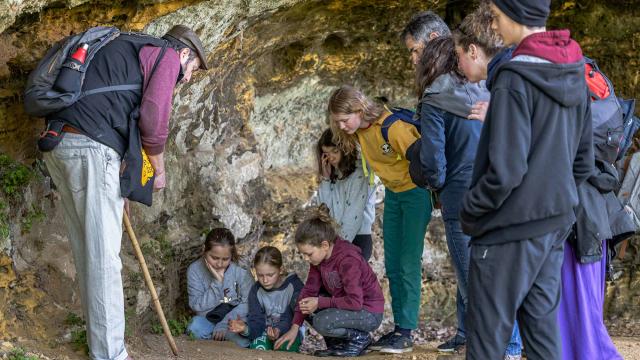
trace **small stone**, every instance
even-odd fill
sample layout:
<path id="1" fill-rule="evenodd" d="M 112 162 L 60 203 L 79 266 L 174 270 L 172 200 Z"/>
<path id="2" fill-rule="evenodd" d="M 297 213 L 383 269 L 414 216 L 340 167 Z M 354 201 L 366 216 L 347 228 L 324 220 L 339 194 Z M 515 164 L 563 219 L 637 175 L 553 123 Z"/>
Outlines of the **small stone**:
<path id="1" fill-rule="evenodd" d="M 7 352 L 13 350 L 14 348 L 13 344 L 9 342 L 2 342 L 2 344 L 0 344 L 0 350 Z"/>

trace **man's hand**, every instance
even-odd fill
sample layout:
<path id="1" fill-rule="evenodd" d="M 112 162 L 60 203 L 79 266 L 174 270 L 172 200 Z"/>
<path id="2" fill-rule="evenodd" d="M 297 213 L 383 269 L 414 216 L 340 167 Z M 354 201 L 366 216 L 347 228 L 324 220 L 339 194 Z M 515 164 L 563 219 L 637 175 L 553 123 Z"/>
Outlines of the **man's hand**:
<path id="1" fill-rule="evenodd" d="M 155 173 L 155 177 L 154 182 L 153 191 L 156 192 L 166 187 L 166 174 L 163 169 L 162 173 L 157 171 Z"/>
<path id="2" fill-rule="evenodd" d="M 299 307 L 302 313 L 306 315 L 310 314 L 317 310 L 318 306 L 318 297 L 308 297 L 308 298 L 301 299 L 299 303 Z"/>
<path id="3" fill-rule="evenodd" d="M 486 115 L 489 103 L 490 102 L 484 101 L 477 101 L 471 108 L 471 112 L 468 116 L 467 119 L 479 120 L 482 122 L 484 122 Z"/>
<path id="4" fill-rule="evenodd" d="M 154 191 L 157 191 L 166 187 L 166 177 L 164 163 L 164 153 L 160 153 L 155 155 L 148 155 L 149 161 L 154 169 L 155 178 L 154 183 Z"/>
<path id="5" fill-rule="evenodd" d="M 271 341 L 275 341 L 279 338 L 280 334 L 280 330 L 278 328 L 269 326 L 266 331 L 267 336 Z"/>
<path id="6" fill-rule="evenodd" d="M 237 315 L 237 319 L 230 319 L 228 323 L 228 330 L 231 332 L 239 334 L 243 333 L 246 329 L 246 324 L 242 319 L 241 321 L 240 315 Z"/>
<path id="7" fill-rule="evenodd" d="M 281 337 L 275 342 L 274 347 L 275 350 L 278 350 L 282 345 L 287 344 L 285 349 L 289 350 L 291 346 L 295 341 L 297 337 L 299 328 L 299 325 L 295 324 L 294 323 L 289 331 L 288 331 Z"/>

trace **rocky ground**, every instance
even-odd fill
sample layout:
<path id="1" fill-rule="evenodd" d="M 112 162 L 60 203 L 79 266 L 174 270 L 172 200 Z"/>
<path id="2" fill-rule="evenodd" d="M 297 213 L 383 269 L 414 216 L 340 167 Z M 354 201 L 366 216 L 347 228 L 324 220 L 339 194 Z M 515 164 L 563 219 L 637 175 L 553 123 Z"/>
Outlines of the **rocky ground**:
<path id="1" fill-rule="evenodd" d="M 178 357 L 173 356 L 163 336 L 159 335 L 148 335 L 136 339 L 134 343 L 129 344 L 130 355 L 136 360 L 155 360 L 178 359 L 209 360 L 234 359 L 251 360 L 301 360 L 314 358 L 308 355 L 266 351 L 261 351 L 241 349 L 229 342 L 195 341 L 183 336 L 176 338 L 176 342 L 180 352 Z M 72 351 L 69 347 L 61 347 L 54 350 L 40 350 L 36 352 L 24 351 L 22 357 L 10 357 L 11 348 L 16 355 L 15 345 L 5 343 L 0 346 L 0 358 L 15 360 L 34 360 L 43 359 L 67 360 L 86 359 L 87 357 L 80 353 Z M 462 355 L 439 355 L 436 350 L 437 342 L 431 341 L 422 343 L 414 348 L 414 352 L 402 355 L 385 355 L 375 352 L 365 355 L 366 359 L 375 360 L 450 360 L 463 359 Z M 613 340 L 624 359 L 640 359 L 640 337 L 617 337 Z M 29 349 L 28 345 L 35 346 L 35 344 L 26 344 L 20 349 Z"/>

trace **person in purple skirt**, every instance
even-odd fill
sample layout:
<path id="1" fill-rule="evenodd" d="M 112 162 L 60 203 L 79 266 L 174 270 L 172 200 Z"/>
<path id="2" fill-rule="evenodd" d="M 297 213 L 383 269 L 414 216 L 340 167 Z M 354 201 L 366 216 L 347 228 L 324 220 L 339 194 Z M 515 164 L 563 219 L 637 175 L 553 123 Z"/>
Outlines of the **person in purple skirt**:
<path id="1" fill-rule="evenodd" d="M 609 336 L 603 320 L 603 309 L 605 297 L 605 284 L 608 260 L 615 244 L 632 235 L 636 231 L 634 222 L 615 195 L 619 177 L 615 168 L 611 165 L 618 157 L 619 146 L 611 146 L 610 129 L 619 127 L 624 121 L 612 84 L 599 70 L 594 61 L 585 58 L 586 82 L 590 91 L 594 150 L 594 171 L 590 177 L 578 187 L 579 205 L 575 208 L 576 222 L 564 250 L 564 262 L 561 269 L 562 285 L 561 299 L 558 311 L 558 322 L 562 343 L 562 360 L 596 359 L 601 360 L 622 359 Z"/>

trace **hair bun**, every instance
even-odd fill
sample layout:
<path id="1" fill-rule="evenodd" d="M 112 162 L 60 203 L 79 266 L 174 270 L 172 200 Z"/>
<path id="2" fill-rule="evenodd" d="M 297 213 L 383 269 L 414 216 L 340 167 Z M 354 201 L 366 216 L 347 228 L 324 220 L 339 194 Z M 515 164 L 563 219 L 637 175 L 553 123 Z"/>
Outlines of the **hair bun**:
<path id="1" fill-rule="evenodd" d="M 333 220 L 330 214 L 330 210 L 326 204 L 322 203 L 316 208 L 316 212 L 315 217 L 316 217 L 321 221 L 329 224 L 333 222 Z"/>

